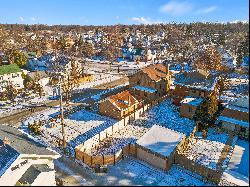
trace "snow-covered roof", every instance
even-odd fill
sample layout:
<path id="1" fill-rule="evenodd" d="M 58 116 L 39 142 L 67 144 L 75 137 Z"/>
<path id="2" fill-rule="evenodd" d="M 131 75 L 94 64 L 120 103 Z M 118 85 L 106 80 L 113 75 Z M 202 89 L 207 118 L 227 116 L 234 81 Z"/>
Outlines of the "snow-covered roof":
<path id="1" fill-rule="evenodd" d="M 231 101 L 227 106 L 226 104 L 226 108 L 228 108 L 232 110 L 235 110 L 243 112 L 249 113 L 249 97 L 241 97 L 243 98 L 239 98 L 235 101 Z"/>
<path id="2" fill-rule="evenodd" d="M 184 86 L 188 88 L 191 88 L 205 90 L 210 91 L 214 90 L 214 88 L 216 84 L 218 79 L 215 76 L 207 74 L 207 73 L 201 70 L 196 70 L 194 71 L 181 73 L 176 75 L 175 77 L 174 84 L 177 85 Z"/>
<path id="3" fill-rule="evenodd" d="M 157 90 L 153 88 L 140 86 L 138 85 L 134 86 L 133 88 L 138 90 L 147 92 L 152 93 L 156 92 Z"/>
<path id="4" fill-rule="evenodd" d="M 203 100 L 202 98 L 196 98 L 188 96 L 184 98 L 181 102 L 181 103 L 185 103 L 190 105 L 197 106 L 201 104 Z"/>
<path id="5" fill-rule="evenodd" d="M 158 125 L 155 125 L 145 134 L 136 142 L 137 144 L 146 148 L 152 151 L 160 154 L 166 157 L 170 155 L 173 151 L 175 148 L 185 136 L 184 134 L 168 129 Z"/>
<path id="6" fill-rule="evenodd" d="M 250 128 L 249 127 L 249 123 L 244 121 L 242 121 L 235 119 L 224 116 L 219 116 L 218 120 L 217 118 L 217 123 L 220 121 L 222 121 L 237 125 L 244 127 Z"/>

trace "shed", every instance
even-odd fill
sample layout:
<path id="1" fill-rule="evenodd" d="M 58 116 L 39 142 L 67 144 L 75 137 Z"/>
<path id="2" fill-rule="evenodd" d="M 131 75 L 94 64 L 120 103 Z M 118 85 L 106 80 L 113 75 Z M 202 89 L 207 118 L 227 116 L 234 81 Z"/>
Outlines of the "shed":
<path id="1" fill-rule="evenodd" d="M 136 150 L 137 158 L 147 162 L 155 167 L 165 170 L 169 170 L 171 166 L 174 161 L 174 156 L 176 152 L 177 149 L 181 147 L 185 141 L 185 135 L 181 133 L 172 130 L 158 125 L 154 125 L 150 130 L 139 139 L 136 143 Z"/>

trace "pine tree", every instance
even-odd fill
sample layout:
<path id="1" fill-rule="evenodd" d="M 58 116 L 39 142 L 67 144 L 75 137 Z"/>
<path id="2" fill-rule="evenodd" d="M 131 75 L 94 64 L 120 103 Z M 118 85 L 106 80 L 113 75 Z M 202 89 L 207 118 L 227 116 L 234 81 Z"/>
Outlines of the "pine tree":
<path id="1" fill-rule="evenodd" d="M 218 105 L 216 96 L 212 95 L 210 95 L 198 106 L 196 111 L 194 117 L 193 117 L 195 121 L 199 123 L 201 125 L 200 128 L 205 130 L 213 123 L 215 119 L 215 115 L 218 109 Z"/>

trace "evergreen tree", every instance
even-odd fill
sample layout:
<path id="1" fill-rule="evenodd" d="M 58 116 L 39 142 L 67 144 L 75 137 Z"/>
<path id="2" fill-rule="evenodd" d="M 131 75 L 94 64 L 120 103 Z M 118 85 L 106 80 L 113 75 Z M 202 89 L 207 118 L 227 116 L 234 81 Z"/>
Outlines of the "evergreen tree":
<path id="1" fill-rule="evenodd" d="M 210 95 L 198 106 L 196 111 L 194 117 L 193 117 L 195 121 L 199 123 L 201 125 L 200 128 L 206 130 L 209 126 L 211 124 L 215 121 L 215 116 L 218 109 L 218 105 L 216 96 L 212 95 Z"/>

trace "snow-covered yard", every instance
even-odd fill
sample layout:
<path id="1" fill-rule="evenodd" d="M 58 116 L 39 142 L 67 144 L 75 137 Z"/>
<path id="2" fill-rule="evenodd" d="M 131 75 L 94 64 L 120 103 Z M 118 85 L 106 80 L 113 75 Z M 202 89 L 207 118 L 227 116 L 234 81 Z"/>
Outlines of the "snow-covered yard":
<path id="1" fill-rule="evenodd" d="M 49 102 L 49 100 L 47 96 L 42 96 L 41 98 L 36 94 L 32 94 L 32 95 L 26 98 L 21 98 L 23 97 L 19 96 L 15 99 L 15 102 L 7 101 L 0 101 L 0 117 L 8 116 L 9 115 L 14 114 L 30 107 L 33 105 L 45 104 L 45 103 Z"/>
<path id="2" fill-rule="evenodd" d="M 188 148 L 184 153 L 187 158 L 199 164 L 214 170 L 216 170 L 216 166 L 221 155 L 221 153 L 228 139 L 229 138 L 227 134 L 223 133 L 217 133 L 214 129 L 210 128 L 207 133 L 207 137 L 204 139 L 200 136 L 195 136 L 190 143 L 189 145 L 188 143 Z"/>
<path id="3" fill-rule="evenodd" d="M 108 185 L 129 185 L 160 186 L 200 186 L 198 185 L 204 186 L 209 185 L 209 186 L 213 185 L 213 184 L 202 181 L 202 177 L 198 175 L 194 174 L 183 168 L 174 164 L 168 172 L 163 171 L 152 167 L 146 163 L 135 159 L 130 157 L 123 159 L 114 166 L 110 167 L 107 174 L 97 177 L 97 178 L 102 178 L 104 183 Z"/>
<path id="4" fill-rule="evenodd" d="M 96 155 L 102 153 L 108 154 L 113 153 L 119 150 L 130 143 L 134 143 L 148 131 L 149 131 L 152 126 L 156 124 L 184 134 L 188 136 L 193 129 L 194 125 L 193 121 L 189 120 L 190 119 L 180 117 L 179 113 L 176 107 L 170 102 L 172 101 L 168 99 L 155 106 L 145 113 L 145 115 L 134 121 L 130 124 L 126 126 L 118 132 L 111 137 L 106 139 L 98 146 L 88 151 L 92 154 Z"/>
<path id="5" fill-rule="evenodd" d="M 65 117 L 65 131 L 67 143 L 67 147 L 68 151 L 72 154 L 74 153 L 74 147 L 80 144 L 91 137 L 115 123 L 117 122 L 112 119 L 84 110 L 79 111 L 74 113 L 69 115 L 70 116 Z M 58 147 L 58 140 L 62 139 L 60 120 L 59 118 L 53 122 L 49 122 L 49 119 L 52 119 L 59 111 L 59 107 L 54 107 L 56 108 L 48 109 L 36 115 L 30 117 L 22 123 L 21 129 L 26 132 L 28 132 L 27 125 L 28 127 L 28 122 L 33 123 L 35 119 L 36 121 L 40 120 L 43 121 L 43 125 L 41 128 L 41 132 L 42 132 L 41 136 L 36 136 L 40 141 L 44 142 L 52 147 Z"/>

